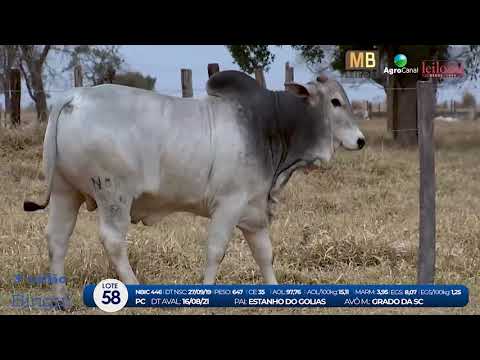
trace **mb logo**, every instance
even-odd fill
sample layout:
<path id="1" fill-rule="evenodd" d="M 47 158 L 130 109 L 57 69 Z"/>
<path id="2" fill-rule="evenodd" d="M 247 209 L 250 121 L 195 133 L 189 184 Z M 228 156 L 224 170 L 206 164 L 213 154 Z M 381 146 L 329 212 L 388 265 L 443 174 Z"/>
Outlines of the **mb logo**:
<path id="1" fill-rule="evenodd" d="M 345 65 L 345 70 L 376 70 L 379 63 L 379 54 L 378 50 L 350 50 L 346 52 Z"/>

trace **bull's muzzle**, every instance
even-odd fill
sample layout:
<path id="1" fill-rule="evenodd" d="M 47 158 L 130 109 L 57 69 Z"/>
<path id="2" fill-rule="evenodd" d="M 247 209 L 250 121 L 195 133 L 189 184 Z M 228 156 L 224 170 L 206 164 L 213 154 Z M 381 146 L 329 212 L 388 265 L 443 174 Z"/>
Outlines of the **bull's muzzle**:
<path id="1" fill-rule="evenodd" d="M 366 143 L 364 138 L 359 138 L 357 141 L 358 149 L 362 149 L 365 145 Z"/>

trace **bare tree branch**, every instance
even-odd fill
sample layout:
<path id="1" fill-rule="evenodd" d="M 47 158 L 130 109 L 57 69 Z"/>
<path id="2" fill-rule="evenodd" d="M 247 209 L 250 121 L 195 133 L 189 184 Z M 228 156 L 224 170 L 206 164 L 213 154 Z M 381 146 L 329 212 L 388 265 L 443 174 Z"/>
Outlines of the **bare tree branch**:
<path id="1" fill-rule="evenodd" d="M 37 100 L 33 93 L 31 86 L 30 81 L 28 74 L 25 70 L 22 64 L 22 62 L 20 62 L 19 65 L 21 71 L 24 77 L 28 92 L 31 98 L 36 102 Z"/>
<path id="2" fill-rule="evenodd" d="M 51 45 L 45 45 L 41 54 L 39 58 L 40 63 L 43 64 L 45 61 L 51 47 Z"/>

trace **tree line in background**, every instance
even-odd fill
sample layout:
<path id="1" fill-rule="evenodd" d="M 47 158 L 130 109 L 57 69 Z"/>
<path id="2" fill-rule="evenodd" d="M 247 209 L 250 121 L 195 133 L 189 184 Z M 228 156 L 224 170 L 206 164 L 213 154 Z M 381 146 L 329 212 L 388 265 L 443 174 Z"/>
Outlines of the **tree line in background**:
<path id="1" fill-rule="evenodd" d="M 49 95 L 45 84 L 54 80 L 63 73 L 72 71 L 75 66 L 81 65 L 83 70 L 84 86 L 92 86 L 102 84 L 109 77 L 112 83 L 150 90 L 155 88 L 156 78 L 136 72 L 124 70 L 125 62 L 119 50 L 121 46 L 113 45 L 108 46 L 90 45 L 81 45 L 77 46 L 67 45 L 0 45 L 0 93 L 4 94 L 5 113 L 10 113 L 9 69 L 19 68 L 29 95 L 33 102 L 37 116 L 38 123 L 45 123 L 48 117 L 47 100 Z M 66 58 L 68 64 L 63 68 L 59 68 L 55 62 Z M 12 122 L 12 126 L 19 125 Z"/>

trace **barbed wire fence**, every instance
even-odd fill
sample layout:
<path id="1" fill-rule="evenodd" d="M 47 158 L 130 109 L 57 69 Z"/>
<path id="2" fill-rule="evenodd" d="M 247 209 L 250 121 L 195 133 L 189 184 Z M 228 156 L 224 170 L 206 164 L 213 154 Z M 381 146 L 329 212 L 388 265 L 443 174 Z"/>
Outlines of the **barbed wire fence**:
<path id="1" fill-rule="evenodd" d="M 191 97 L 198 98 L 208 95 L 205 87 L 192 87 L 192 69 L 180 69 L 181 79 L 181 86 L 177 88 L 162 87 L 154 89 L 155 92 L 165 95 L 180 97 Z M 373 117 L 383 117 L 387 116 L 387 105 L 384 100 L 375 102 L 368 101 L 364 101 L 364 107 L 363 112 L 369 120 Z M 449 109 L 440 110 L 436 108 L 437 115 L 455 117 L 469 114 L 473 120 L 476 116 L 476 108 L 472 113 L 472 110 L 459 109 L 453 101 Z M 83 86 L 82 66 L 77 65 L 67 76 L 68 80 L 64 78 L 64 84 L 73 84 L 73 86 Z M 21 86 L 12 83 L 21 81 L 13 78 L 20 75 L 15 73 L 15 69 L 11 72 L 13 73 L 9 74 L 11 85 L 9 91 L 12 99 L 16 94 L 21 95 L 22 91 Z M 33 90 L 33 94 L 45 93 L 48 98 L 55 97 L 55 95 L 69 90 L 70 89 L 67 85 L 65 88 L 55 87 L 49 88 L 40 92 Z M 255 74 L 256 80 L 264 87 L 266 87 L 265 77 L 263 73 L 263 69 L 256 69 Z M 285 81 L 293 81 L 293 67 L 286 63 L 285 66 Z M 214 73 L 219 71 L 219 66 L 216 62 L 207 65 L 208 78 Z M 359 81 L 364 82 L 366 78 L 356 79 L 347 77 L 341 78 L 336 79 L 343 82 L 348 86 L 348 81 Z M 3 112 L 4 126 L 8 124 L 8 119 L 7 109 L 0 109 L 0 120 Z M 388 129 L 395 133 L 410 131 L 417 131 L 417 129 L 394 129 Z M 20 114 L 11 114 L 12 119 L 15 118 L 11 123 L 20 122 Z M 403 91 L 414 90 L 417 88 L 389 88 L 384 90 L 398 90 Z M 436 88 L 439 90 L 449 85 L 436 84 Z M 104 82 L 111 83 L 113 79 L 106 78 Z M 170 67 L 167 71 L 173 71 L 175 67 Z M 9 108 L 19 108 L 15 104 Z M 27 106 L 31 106 L 35 103 L 33 103 Z M 179 68 L 175 68 L 177 72 Z"/>

